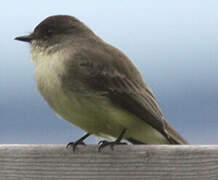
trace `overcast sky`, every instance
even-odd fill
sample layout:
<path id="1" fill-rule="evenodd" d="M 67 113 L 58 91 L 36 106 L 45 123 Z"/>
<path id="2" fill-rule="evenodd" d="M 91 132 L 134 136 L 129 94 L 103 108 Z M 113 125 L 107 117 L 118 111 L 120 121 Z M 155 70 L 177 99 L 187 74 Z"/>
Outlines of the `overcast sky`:
<path id="1" fill-rule="evenodd" d="M 95 33 L 106 41 L 122 50 L 138 67 L 146 82 L 153 90 L 162 108 L 166 118 L 184 138 L 192 144 L 218 144 L 218 20 L 218 0 L 185 0 L 181 1 L 165 0 L 145 1 L 141 0 L 131 1 L 108 1 L 104 0 L 80 1 L 21 1 L 2 1 L 0 9 L 0 20 L 1 24 L 0 33 L 1 52 L 0 81 L 0 143 L 26 143 L 30 144 L 41 143 L 58 143 L 65 144 L 82 136 L 84 132 L 64 120 L 57 117 L 44 101 L 36 89 L 33 76 L 34 66 L 30 59 L 29 48 L 27 44 L 15 41 L 14 37 L 30 33 L 36 25 L 48 16 L 60 14 L 65 14 L 77 17 L 92 29 Z M 96 143 L 96 138 L 89 138 L 87 143 Z"/>

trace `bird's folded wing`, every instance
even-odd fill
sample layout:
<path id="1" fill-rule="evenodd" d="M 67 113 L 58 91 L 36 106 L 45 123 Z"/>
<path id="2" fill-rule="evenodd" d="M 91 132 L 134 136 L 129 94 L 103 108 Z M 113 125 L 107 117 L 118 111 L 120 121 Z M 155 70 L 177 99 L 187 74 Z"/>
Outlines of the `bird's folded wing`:
<path id="1" fill-rule="evenodd" d="M 102 55 L 96 51 L 92 52 L 88 51 L 89 52 L 83 53 L 87 56 L 80 55 L 81 63 L 80 65 L 86 68 L 86 78 L 84 79 L 89 87 L 101 92 L 102 92 L 102 95 L 107 96 L 111 101 L 113 103 L 120 106 L 133 114 L 150 125 L 157 130 L 162 134 L 168 139 L 170 143 L 175 144 L 185 144 L 187 143 L 171 126 L 164 118 L 162 114 L 161 110 L 152 92 L 148 86 L 144 82 L 140 74 L 136 68 L 126 56 L 121 53 L 121 54 L 111 56 L 106 54 L 107 55 Z M 119 56 L 119 61 L 115 58 Z"/>
<path id="2" fill-rule="evenodd" d="M 150 125 L 168 138 L 171 143 L 176 144 L 182 144 L 187 143 L 183 139 L 171 126 L 164 118 L 161 112 L 161 110 L 151 91 L 147 86 L 141 87 L 136 83 L 138 82 L 133 82 L 129 79 L 123 75 L 115 71 L 113 74 L 107 74 L 106 72 L 99 74 L 94 77 L 97 81 L 96 80 L 97 86 L 94 87 L 102 88 L 103 94 L 111 99 L 112 103 L 119 104 L 123 108 L 132 113 Z"/>

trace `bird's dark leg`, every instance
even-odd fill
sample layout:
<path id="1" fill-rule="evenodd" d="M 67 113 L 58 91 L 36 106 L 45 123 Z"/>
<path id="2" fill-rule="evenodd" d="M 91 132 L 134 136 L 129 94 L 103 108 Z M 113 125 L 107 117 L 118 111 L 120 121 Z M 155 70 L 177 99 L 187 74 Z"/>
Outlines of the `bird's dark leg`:
<path id="1" fill-rule="evenodd" d="M 109 145 L 113 151 L 114 144 L 115 145 L 123 145 L 127 143 L 122 143 L 121 141 L 126 131 L 126 129 L 124 128 L 118 138 L 114 141 L 108 141 L 104 140 L 99 142 L 98 144 L 100 145 L 98 149 L 99 152 L 102 151 L 103 148 Z"/>
<path id="2" fill-rule="evenodd" d="M 88 133 L 86 134 L 79 139 L 75 142 L 71 142 L 67 144 L 66 148 L 72 148 L 74 152 L 75 150 L 77 145 L 85 145 L 85 143 L 83 142 L 87 137 L 91 135 L 91 134 Z"/>

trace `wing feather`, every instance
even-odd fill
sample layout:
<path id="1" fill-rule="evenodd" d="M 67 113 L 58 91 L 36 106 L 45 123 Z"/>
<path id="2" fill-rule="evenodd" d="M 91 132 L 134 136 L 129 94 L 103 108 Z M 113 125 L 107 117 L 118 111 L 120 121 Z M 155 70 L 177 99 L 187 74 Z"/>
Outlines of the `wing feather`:
<path id="1" fill-rule="evenodd" d="M 110 99 L 113 104 L 119 105 L 123 108 L 132 113 L 150 125 L 157 130 L 162 134 L 168 139 L 170 143 L 175 144 L 185 144 L 187 143 L 172 127 L 169 123 L 165 120 L 157 101 L 151 90 L 144 82 L 140 74 L 137 69 L 128 58 L 122 52 L 115 48 L 107 44 L 105 49 L 101 49 L 101 47 L 88 49 L 83 49 L 83 53 L 79 52 L 76 56 L 80 59 L 80 64 L 81 68 L 85 68 L 84 74 L 82 76 L 84 81 L 89 87 L 102 93 L 102 95 L 106 96 Z"/>

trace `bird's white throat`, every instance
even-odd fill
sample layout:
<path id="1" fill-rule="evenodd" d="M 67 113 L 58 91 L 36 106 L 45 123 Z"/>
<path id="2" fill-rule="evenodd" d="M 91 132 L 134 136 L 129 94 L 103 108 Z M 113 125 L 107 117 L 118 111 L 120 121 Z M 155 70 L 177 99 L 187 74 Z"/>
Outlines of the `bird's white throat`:
<path id="1" fill-rule="evenodd" d="M 50 61 L 53 60 L 62 59 L 64 58 L 60 58 L 63 53 L 62 50 L 62 48 L 58 48 L 58 44 L 53 44 L 55 45 L 44 48 L 46 47 L 41 47 L 37 41 L 35 40 L 31 42 L 31 59 L 37 64 L 35 65 L 42 63 L 46 61 L 48 61 L 52 63 L 54 63 Z"/>
<path id="2" fill-rule="evenodd" d="M 41 94 L 48 103 L 53 103 L 49 101 L 52 99 L 52 95 L 54 98 L 56 93 L 60 94 L 62 90 L 61 85 L 61 81 L 60 77 L 64 72 L 65 68 L 61 51 L 51 51 L 51 48 L 49 48 L 45 49 L 38 46 L 33 42 L 31 49 L 31 57 L 32 59 L 35 63 L 35 78 L 38 89 L 39 90 Z"/>

